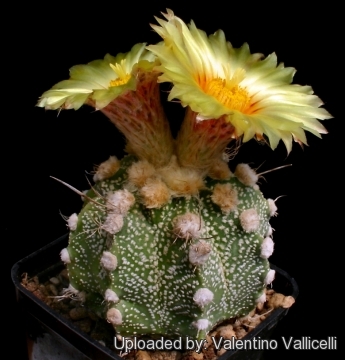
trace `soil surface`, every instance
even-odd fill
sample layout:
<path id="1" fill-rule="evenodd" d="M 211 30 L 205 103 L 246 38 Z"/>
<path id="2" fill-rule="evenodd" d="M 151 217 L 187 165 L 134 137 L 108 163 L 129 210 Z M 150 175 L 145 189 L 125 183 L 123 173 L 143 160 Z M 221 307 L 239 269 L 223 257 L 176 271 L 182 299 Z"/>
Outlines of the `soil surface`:
<path id="1" fill-rule="evenodd" d="M 241 339 L 265 319 L 275 308 L 282 307 L 287 308 L 291 306 L 295 301 L 293 297 L 277 293 L 272 289 L 266 289 L 266 302 L 257 304 L 256 308 L 245 317 L 227 320 L 221 324 L 207 335 L 207 343 L 204 343 L 204 348 L 199 354 L 195 351 L 156 351 L 134 350 L 127 354 L 115 352 L 126 360 L 215 360 L 221 355 L 227 351 L 223 348 L 217 350 L 214 344 L 222 339 Z M 69 284 L 67 270 L 64 269 L 55 276 L 50 277 L 47 281 L 41 283 L 37 276 L 28 279 L 28 274 L 24 274 L 22 280 L 22 285 L 45 303 L 64 317 L 70 320 L 84 332 L 88 334 L 103 345 L 114 351 L 114 337 L 117 335 L 113 326 L 90 310 L 78 299 L 65 291 Z"/>

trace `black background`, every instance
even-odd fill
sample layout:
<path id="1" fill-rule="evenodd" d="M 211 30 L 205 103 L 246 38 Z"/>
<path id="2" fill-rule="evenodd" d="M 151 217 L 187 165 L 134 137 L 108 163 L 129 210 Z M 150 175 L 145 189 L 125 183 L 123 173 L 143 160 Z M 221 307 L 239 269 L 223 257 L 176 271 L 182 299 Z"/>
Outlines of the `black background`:
<path id="1" fill-rule="evenodd" d="M 5 199 L 3 219 L 3 255 L 7 264 L 6 293 L 10 298 L 10 309 L 13 313 L 13 330 L 9 331 L 14 354 L 13 358 L 25 358 L 21 319 L 15 306 L 14 289 L 9 280 L 10 266 L 23 257 L 53 240 L 67 231 L 66 226 L 59 213 L 68 215 L 79 210 L 81 205 L 80 197 L 49 178 L 50 174 L 82 190 L 89 188 L 84 174 L 110 155 L 122 156 L 124 144 L 123 138 L 104 116 L 90 108 L 57 112 L 35 107 L 38 97 L 58 81 L 68 78 L 68 69 L 75 64 L 82 64 L 102 57 L 107 53 L 127 52 L 137 42 L 155 43 L 161 40 L 148 25 L 168 7 L 186 22 L 193 19 L 198 27 L 209 34 L 221 28 L 236 48 L 248 41 L 252 52 L 260 52 L 267 55 L 275 51 L 279 60 L 297 69 L 294 82 L 303 85 L 311 85 L 334 118 L 323 122 L 329 132 L 322 140 L 308 134 L 309 146 L 302 148 L 295 144 L 289 157 L 282 143 L 275 151 L 253 141 L 242 146 L 239 153 L 230 165 L 233 170 L 237 162 L 248 162 L 254 167 L 261 165 L 262 171 L 292 162 L 292 167 L 268 174 L 261 181 L 261 188 L 265 196 L 273 198 L 286 195 L 277 201 L 279 216 L 273 219 L 275 251 L 270 260 L 296 278 L 300 288 L 299 298 L 275 333 L 275 338 L 309 336 L 316 339 L 338 336 L 338 347 L 341 342 L 337 324 L 342 323 L 341 312 L 343 301 L 339 292 L 341 251 L 344 204 L 342 171 L 344 166 L 341 147 L 344 127 L 344 122 L 340 114 L 343 74 L 338 35 L 340 30 L 337 15 L 340 10 L 327 5 L 320 8 L 303 8 L 297 3 L 254 5 L 227 2 L 223 7 L 218 1 L 186 7 L 176 1 L 126 2 L 95 1 L 91 4 L 82 3 L 78 6 L 71 2 L 48 3 L 44 6 L 32 5 L 20 9 L 20 17 L 12 15 L 7 37 L 4 76 L 9 79 L 4 84 L 6 95 L 3 99 L 3 179 L 5 183 L 2 192 Z M 166 108 L 174 130 L 178 129 L 183 113 L 178 104 L 169 103 Z M 327 352 L 327 358 L 337 358 L 338 352 Z M 266 357 L 272 359 L 278 355 L 272 350 Z M 290 356 L 303 355 L 296 350 Z"/>

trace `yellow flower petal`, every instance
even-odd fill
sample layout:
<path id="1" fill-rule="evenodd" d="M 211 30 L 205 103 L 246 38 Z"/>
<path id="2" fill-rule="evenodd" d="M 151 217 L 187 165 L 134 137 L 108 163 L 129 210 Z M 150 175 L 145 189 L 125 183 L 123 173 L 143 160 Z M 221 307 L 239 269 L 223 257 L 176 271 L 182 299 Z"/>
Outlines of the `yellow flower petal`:
<path id="1" fill-rule="evenodd" d="M 322 120 L 332 117 L 325 109 L 319 107 L 324 104 L 313 92 L 309 86 L 291 85 L 296 70 L 277 63 L 277 56 L 273 53 L 265 58 L 260 54 L 251 54 L 247 43 L 238 49 L 233 48 L 231 44 L 226 41 L 224 34 L 221 30 L 212 35 L 208 36 L 201 30 L 197 29 L 193 21 L 188 26 L 170 10 L 166 10 L 165 19 L 157 19 L 160 26 L 152 25 L 153 29 L 163 38 L 163 42 L 156 45 L 151 45 L 147 48 L 157 56 L 161 63 L 157 69 L 163 73 L 159 78 L 159 82 L 173 82 L 173 87 L 169 95 L 169 100 L 178 99 L 184 107 L 189 106 L 194 112 L 198 113 L 198 120 L 218 119 L 224 116 L 235 128 L 236 136 L 243 136 L 243 141 L 247 141 L 256 136 L 267 135 L 272 148 L 276 147 L 281 138 L 290 152 L 292 139 L 299 142 L 306 143 L 305 130 L 317 135 L 327 132 L 317 119 Z"/>
<path id="2" fill-rule="evenodd" d="M 155 61 L 156 59 L 155 55 L 145 49 L 146 44 L 142 43 L 133 46 L 130 52 L 126 53 L 120 53 L 115 57 L 108 54 L 101 60 L 96 60 L 84 65 L 79 65 L 73 66 L 70 70 L 70 79 L 59 82 L 43 94 L 39 100 L 37 106 L 49 109 L 56 109 L 60 108 L 76 110 L 89 101 L 91 101 L 98 110 L 106 106 L 113 100 L 120 95 L 128 91 L 136 89 L 136 80 L 135 76 L 138 70 L 150 71 L 156 65 Z"/>

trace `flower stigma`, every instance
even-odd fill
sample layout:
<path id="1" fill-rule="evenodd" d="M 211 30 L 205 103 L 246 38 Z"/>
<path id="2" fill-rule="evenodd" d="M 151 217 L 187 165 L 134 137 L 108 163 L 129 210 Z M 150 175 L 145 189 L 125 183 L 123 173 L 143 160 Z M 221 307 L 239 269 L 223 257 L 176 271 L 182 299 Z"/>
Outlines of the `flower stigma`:
<path id="1" fill-rule="evenodd" d="M 250 102 L 250 98 L 248 92 L 243 88 L 238 85 L 228 86 L 226 79 L 216 78 L 210 81 L 206 86 L 204 90 L 208 95 L 212 96 L 225 106 L 230 109 L 237 110 L 243 112 L 247 109 Z"/>
<path id="2" fill-rule="evenodd" d="M 126 84 L 129 80 L 131 77 L 131 75 L 126 73 L 124 69 L 125 67 L 125 61 L 123 60 L 122 59 L 121 63 L 116 63 L 114 66 L 113 64 L 109 64 L 112 69 L 116 74 L 118 77 L 115 79 L 110 81 L 109 86 L 110 87 L 120 86 Z"/>

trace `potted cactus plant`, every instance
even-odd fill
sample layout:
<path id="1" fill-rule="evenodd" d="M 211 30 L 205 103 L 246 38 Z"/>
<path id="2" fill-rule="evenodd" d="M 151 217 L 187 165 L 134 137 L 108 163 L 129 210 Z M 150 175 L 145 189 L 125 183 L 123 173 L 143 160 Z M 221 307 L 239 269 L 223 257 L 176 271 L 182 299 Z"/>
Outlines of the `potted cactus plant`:
<path id="1" fill-rule="evenodd" d="M 273 150 L 281 139 L 290 153 L 293 141 L 306 144 L 305 130 L 317 136 L 327 132 L 319 121 L 331 117 L 310 87 L 291 84 L 295 70 L 277 63 L 275 54 L 264 57 L 260 54 L 251 54 L 246 43 L 240 48 L 233 48 L 220 30 L 209 37 L 192 23 L 188 26 L 169 9 L 164 19 L 157 18 L 159 25 L 151 26 L 163 40 L 156 45 L 135 44 L 130 51 L 70 68 L 70 79 L 58 83 L 40 97 L 38 106 L 47 109 L 78 109 L 83 105 L 88 105 L 103 113 L 126 137 L 128 155 L 120 160 L 113 155 L 96 169 L 90 190 L 82 192 L 59 180 L 83 197 L 84 205 L 79 214 L 72 214 L 67 220 L 70 231 L 68 247 L 61 249 L 61 259 L 67 266 L 70 284 L 65 294 L 97 308 L 115 328 L 118 335 L 127 338 L 138 336 L 205 339 L 208 332 L 223 320 L 248 314 L 258 303 L 265 302 L 265 287 L 274 280 L 275 273 L 268 260 L 274 247 L 269 219 L 276 214 L 277 208 L 274 199 L 265 199 L 258 186 L 259 175 L 246 164 L 239 164 L 234 171 L 230 172 L 228 146 L 255 139 L 267 142 Z M 172 87 L 167 100 L 175 100 L 187 110 L 176 140 L 172 135 L 160 98 L 159 85 L 168 81 Z"/>

